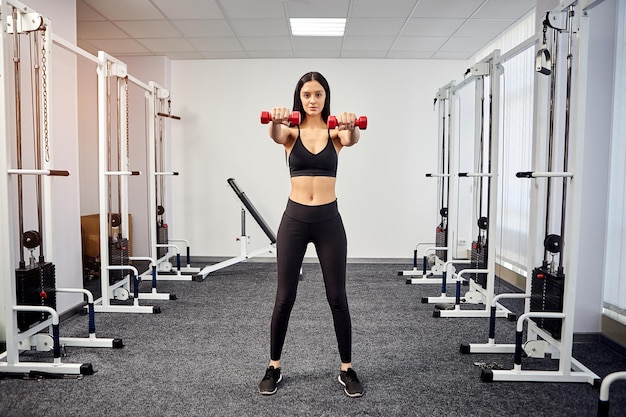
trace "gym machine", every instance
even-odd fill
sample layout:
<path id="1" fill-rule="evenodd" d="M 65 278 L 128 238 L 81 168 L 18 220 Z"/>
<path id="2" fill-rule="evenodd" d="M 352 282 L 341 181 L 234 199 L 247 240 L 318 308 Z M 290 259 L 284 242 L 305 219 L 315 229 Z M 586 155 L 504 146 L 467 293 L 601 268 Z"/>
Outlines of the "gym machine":
<path id="1" fill-rule="evenodd" d="M 474 156 L 474 172 L 461 172 L 457 174 L 460 182 L 464 178 L 474 179 L 473 192 L 473 217 L 477 220 L 472 232 L 477 238 L 472 242 L 470 259 L 446 261 L 442 272 L 441 295 L 436 297 L 427 297 L 422 299 L 423 303 L 435 304 L 434 317 L 488 317 L 489 312 L 486 308 L 462 310 L 460 304 L 489 304 L 495 291 L 495 246 L 487 244 L 495 240 L 495 225 L 489 225 L 489 218 L 494 219 L 497 205 L 498 155 L 499 110 L 500 94 L 499 72 L 501 71 L 499 50 L 497 50 L 470 68 L 466 73 L 467 77 L 451 89 L 454 105 L 457 106 L 459 90 L 474 82 L 475 92 Z M 451 272 L 456 286 L 456 294 L 453 298 L 447 295 L 448 268 L 454 263 L 463 264 L 458 272 Z M 512 318 L 512 313 L 498 303 L 498 316 Z M 487 106 L 488 118 L 485 117 L 485 83 L 488 79 L 488 97 Z M 469 290 L 461 298 L 461 288 L 463 284 L 469 285 Z"/>
<path id="2" fill-rule="evenodd" d="M 51 21 L 33 10 L 14 0 L 0 1 L 0 19 L 2 23 L 2 42 L 0 46 L 1 77 L 3 81 L 0 85 L 0 145 L 4 150 L 5 158 L 0 158 L 0 170 L 7 173 L 7 181 L 0 182 L 0 197 L 3 202 L 17 202 L 17 217 L 9 205 L 0 209 L 0 227 L 6 231 L 13 231 L 12 223 L 17 219 L 19 242 L 19 261 L 16 269 L 14 258 L 15 247 L 11 239 L 13 232 L 1 233 L 0 264 L 2 268 L 2 317 L 6 340 L 6 351 L 0 353 L 0 373 L 6 376 L 23 377 L 62 377 L 94 374 L 91 363 L 62 363 L 61 348 L 67 346 L 122 348 L 122 339 L 104 339 L 96 337 L 93 295 L 83 288 L 61 288 L 56 286 L 56 267 L 50 260 L 53 256 L 52 233 L 52 177 L 68 177 L 69 171 L 52 169 L 52 146 L 49 111 L 49 65 L 52 42 Z M 86 295 L 89 319 L 88 328 L 89 337 L 60 337 L 60 319 L 56 307 L 57 293 L 73 293 Z M 30 50 L 31 84 L 30 98 L 22 92 L 22 40 L 26 40 Z M 20 352 L 25 350 L 53 351 L 53 363 L 20 361 Z M 26 211 L 29 190 L 35 194 L 37 229 L 24 231 L 25 225 L 31 218 Z M 28 144 L 22 139 L 32 133 L 33 169 L 25 168 L 24 151 Z M 33 130 L 29 133 L 24 129 L 22 111 L 29 103 L 32 111 Z M 29 253 L 28 263 L 24 257 L 25 248 Z M 15 138 L 15 147 L 11 147 L 11 138 Z M 34 181 L 28 181 L 27 177 L 34 177 Z M 9 168 L 14 162 L 17 168 Z M 13 280 L 11 270 L 16 272 Z M 15 163 L 12 156 L 15 152 Z"/>
<path id="3" fill-rule="evenodd" d="M 178 176 L 179 172 L 166 170 L 166 160 L 165 123 L 167 119 L 178 120 L 182 118 L 171 113 L 171 100 L 169 91 L 155 82 L 149 81 L 150 94 L 146 96 L 149 101 L 148 116 L 150 120 L 148 124 L 148 142 L 147 146 L 148 172 L 148 218 L 155 220 L 149 224 L 149 236 L 150 254 L 152 269 L 144 274 L 152 274 L 152 280 L 175 280 L 179 281 L 198 280 L 201 268 L 191 267 L 190 243 L 184 239 L 169 239 L 169 229 L 166 219 L 165 201 L 167 196 L 166 189 L 166 177 Z M 180 242 L 186 245 L 186 266 L 181 267 Z M 175 269 L 169 259 L 170 248 L 176 252 L 176 265 Z"/>
<path id="4" fill-rule="evenodd" d="M 437 178 L 437 216 L 439 216 L 439 222 L 435 230 L 435 243 L 417 242 L 413 252 L 413 270 L 398 271 L 398 276 L 414 276 L 418 278 L 407 278 L 406 284 L 442 284 L 441 278 L 444 264 L 448 259 L 448 254 L 453 254 L 452 246 L 454 239 L 447 239 L 450 234 L 454 235 L 454 230 L 450 231 L 450 227 L 454 227 L 449 221 L 450 192 L 453 185 L 449 179 L 455 179 L 451 173 L 451 158 L 452 154 L 450 138 L 452 110 L 450 104 L 450 97 L 452 89 L 456 83 L 452 81 L 439 89 L 433 102 L 438 108 L 438 117 L 440 121 L 438 128 L 439 132 L 438 137 L 438 173 L 426 173 L 426 178 Z M 422 254 L 420 268 L 418 261 L 420 250 Z"/>
<path id="5" fill-rule="evenodd" d="M 209 274 L 216 271 L 260 255 L 268 253 L 275 253 L 276 241 L 276 236 L 269 226 L 249 199 L 237 184 L 234 178 L 229 178 L 227 182 L 239 199 L 242 205 L 241 210 L 241 234 L 237 239 L 240 244 L 240 255 L 218 263 L 204 267 L 198 274 L 204 279 Z M 246 232 L 246 211 L 250 214 L 262 230 L 266 235 L 270 241 L 270 245 L 249 253 L 247 248 L 250 239 Z"/>
<path id="6" fill-rule="evenodd" d="M 569 189 L 580 167 L 570 170 L 570 162 L 574 159 L 570 148 L 575 149 L 582 144 L 570 140 L 571 135 L 582 142 L 584 136 L 576 129 L 569 129 L 573 119 L 572 108 L 576 109 L 575 115 L 582 118 L 583 105 L 577 104 L 576 77 L 573 66 L 575 53 L 585 54 L 584 48 L 578 42 L 587 25 L 587 16 L 580 4 L 573 2 L 546 13 L 541 48 L 537 50 L 536 77 L 540 91 L 549 91 L 547 99 L 540 99 L 536 114 L 539 121 L 536 125 L 533 163 L 537 168 L 544 164 L 548 169 L 516 173 L 519 178 L 534 179 L 535 185 L 532 190 L 531 203 L 535 210 L 531 215 L 531 236 L 528 253 L 535 254 L 535 245 L 531 242 L 543 234 L 543 258 L 540 266 L 529 265 L 528 270 L 533 272 L 526 281 L 526 292 L 522 294 L 500 294 L 497 298 L 524 298 L 526 311 L 517 319 L 515 344 L 495 344 L 495 320 L 491 317 L 489 325 L 489 338 L 486 344 L 461 345 L 461 353 L 514 353 L 514 366 L 512 370 L 494 369 L 483 369 L 481 375 L 482 382 L 503 381 L 569 382 L 597 384 L 600 378 L 572 356 L 575 302 L 577 273 L 570 259 L 575 250 L 567 251 L 568 247 L 577 247 L 578 235 L 574 232 L 568 242 L 564 239 L 565 233 L 570 230 L 571 217 L 581 215 L 571 206 L 575 193 L 580 193 L 579 188 L 573 186 L 573 193 Z M 522 359 L 523 353 L 529 358 L 544 358 L 548 356 L 558 360 L 558 370 L 522 370 Z M 567 41 L 565 93 L 564 97 L 557 94 L 557 88 L 564 86 L 559 77 L 564 74 L 557 63 L 563 59 L 559 47 L 564 37 Z M 564 114 L 557 118 L 557 108 L 565 108 Z M 555 165 L 562 159 L 562 171 L 557 171 Z M 549 113 L 547 122 L 540 117 L 545 112 Z M 549 233 L 550 229 L 558 228 L 560 234 Z M 548 29 L 552 34 L 550 46 L 547 37 Z M 550 76 L 549 88 L 544 76 Z M 524 328 L 527 340 L 524 344 Z"/>
<path id="7" fill-rule="evenodd" d="M 175 299 L 168 294 L 164 295 L 155 294 L 156 279 L 153 279 L 153 293 L 139 294 L 140 275 L 137 268 L 129 264 L 128 229 L 126 225 L 128 218 L 128 178 L 140 175 L 140 171 L 131 171 L 129 167 L 128 108 L 128 85 L 130 81 L 150 92 L 148 86 L 130 76 L 124 63 L 100 50 L 97 57 L 98 92 L 98 108 L 99 146 L 98 163 L 99 171 L 100 259 L 102 296 L 96 306 L 96 312 L 154 313 L 160 313 L 160 307 L 139 305 L 139 299 Z M 114 120 L 112 112 L 112 80 L 116 81 L 116 99 L 117 106 Z M 111 300 L 127 300 L 132 298 L 132 306 L 119 303 L 111 303 Z M 112 131 L 116 122 L 117 132 Z"/>

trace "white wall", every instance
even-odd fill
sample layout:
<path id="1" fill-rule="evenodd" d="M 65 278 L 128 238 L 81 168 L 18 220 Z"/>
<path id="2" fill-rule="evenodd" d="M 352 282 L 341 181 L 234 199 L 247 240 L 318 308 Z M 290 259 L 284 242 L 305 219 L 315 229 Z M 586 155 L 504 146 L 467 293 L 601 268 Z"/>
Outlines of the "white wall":
<path id="1" fill-rule="evenodd" d="M 289 191 L 289 175 L 282 146 L 274 144 L 269 137 L 267 126 L 260 125 L 259 113 L 274 106 L 292 106 L 294 88 L 300 76 L 311 70 L 319 71 L 328 79 L 331 89 L 331 113 L 350 111 L 369 117 L 369 125 L 356 146 L 342 150 L 340 155 L 337 188 L 338 200 L 348 237 L 348 257 L 353 258 L 410 258 L 416 242 L 434 242 L 436 222 L 436 182 L 423 174 L 437 170 L 437 114 L 433 107 L 433 100 L 438 88 L 461 76 L 467 67 L 465 62 L 453 61 L 364 60 L 270 60 L 172 61 L 172 90 L 176 97 L 172 111 L 182 116 L 182 122 L 173 125 L 172 169 L 182 172 L 174 188 L 175 222 L 179 236 L 191 241 L 192 255 L 215 256 L 230 256 L 239 254 L 239 247 L 235 239 L 240 233 L 240 203 L 225 181 L 233 176 L 272 229 L 277 230 Z M 267 245 L 267 239 L 250 218 L 248 232 L 251 237 L 251 249 Z M 316 256 L 309 248 L 308 256 Z"/>

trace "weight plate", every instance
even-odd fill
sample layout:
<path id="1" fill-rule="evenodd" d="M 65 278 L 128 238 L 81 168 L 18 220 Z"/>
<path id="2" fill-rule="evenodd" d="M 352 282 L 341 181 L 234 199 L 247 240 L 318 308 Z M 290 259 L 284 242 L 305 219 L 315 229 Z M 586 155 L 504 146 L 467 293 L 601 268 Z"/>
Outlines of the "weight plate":
<path id="1" fill-rule="evenodd" d="M 562 240 L 561 236 L 555 234 L 551 234 L 546 236 L 544 240 L 544 246 L 546 250 L 552 253 L 560 253 L 562 249 Z"/>
<path id="2" fill-rule="evenodd" d="M 33 249 L 37 247 L 41 244 L 41 237 L 38 231 L 32 230 L 23 233 L 23 246 L 29 249 Z"/>
<path id="3" fill-rule="evenodd" d="M 112 227 L 116 227 L 120 226 L 121 222 L 121 218 L 120 214 L 116 213 L 112 213 L 110 216 L 110 220 L 111 224 Z"/>

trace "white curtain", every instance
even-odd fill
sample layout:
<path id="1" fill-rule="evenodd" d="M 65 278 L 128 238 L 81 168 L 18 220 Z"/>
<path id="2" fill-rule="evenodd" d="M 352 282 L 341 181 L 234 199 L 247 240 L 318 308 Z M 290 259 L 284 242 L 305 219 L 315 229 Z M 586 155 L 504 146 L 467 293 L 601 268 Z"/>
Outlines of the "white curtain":
<path id="1" fill-rule="evenodd" d="M 610 170 L 608 218 L 607 223 L 607 238 L 605 256 L 604 297 L 604 314 L 626 324 L 626 209 L 626 155 L 626 69 L 624 47 L 626 40 L 626 1 L 618 1 L 618 8 L 616 46 L 615 93 L 613 100 L 613 117 Z"/>

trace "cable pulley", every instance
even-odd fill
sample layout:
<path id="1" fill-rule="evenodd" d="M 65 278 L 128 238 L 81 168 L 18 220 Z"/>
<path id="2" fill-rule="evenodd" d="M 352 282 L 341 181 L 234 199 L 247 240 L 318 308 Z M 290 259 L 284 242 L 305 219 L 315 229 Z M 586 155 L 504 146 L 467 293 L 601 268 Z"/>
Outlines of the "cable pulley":
<path id="1" fill-rule="evenodd" d="M 110 216 L 111 227 L 119 227 L 121 224 L 121 218 L 120 214 L 116 213 L 112 213 Z"/>
<path id="2" fill-rule="evenodd" d="M 548 234 L 544 240 L 544 247 L 548 252 L 553 253 L 560 253 L 562 249 L 563 243 L 561 236 L 554 234 Z"/>
<path id="3" fill-rule="evenodd" d="M 25 248 L 29 249 L 33 249 L 37 247 L 41 244 L 41 236 L 39 232 L 34 230 L 30 230 L 23 233 L 23 244 Z"/>

